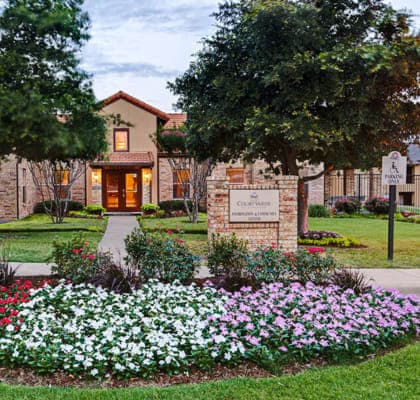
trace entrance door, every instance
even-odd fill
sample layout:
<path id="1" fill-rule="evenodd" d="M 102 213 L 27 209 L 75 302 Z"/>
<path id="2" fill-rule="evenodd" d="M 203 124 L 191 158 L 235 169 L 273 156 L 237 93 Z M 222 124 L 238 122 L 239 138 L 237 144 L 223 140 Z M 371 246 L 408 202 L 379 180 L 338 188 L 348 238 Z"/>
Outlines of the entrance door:
<path id="1" fill-rule="evenodd" d="M 138 211 L 140 207 L 139 172 L 135 171 L 106 171 L 105 176 L 104 205 L 108 211 Z"/>

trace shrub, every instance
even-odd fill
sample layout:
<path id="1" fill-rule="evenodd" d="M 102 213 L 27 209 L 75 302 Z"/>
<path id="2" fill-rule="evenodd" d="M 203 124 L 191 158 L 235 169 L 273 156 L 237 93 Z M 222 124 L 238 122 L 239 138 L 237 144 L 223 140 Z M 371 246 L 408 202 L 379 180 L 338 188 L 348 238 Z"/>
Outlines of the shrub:
<path id="1" fill-rule="evenodd" d="M 326 284 L 330 278 L 331 275 L 338 266 L 336 260 L 332 255 L 326 254 L 324 249 L 319 247 L 311 247 L 307 249 L 299 249 L 296 254 L 295 271 L 297 280 L 303 283 L 312 282 L 318 285 Z"/>
<path id="2" fill-rule="evenodd" d="M 45 203 L 49 209 L 51 206 L 51 201 L 46 201 L 44 202 L 38 202 L 34 207 L 33 213 L 38 214 L 43 214 L 45 213 L 44 204 Z M 82 203 L 75 201 L 69 200 L 71 201 L 68 201 L 67 211 L 82 211 L 84 207 Z M 53 207 L 52 211 L 55 212 L 55 208 L 56 206 L 54 202 L 53 203 L 52 207 Z M 64 208 L 65 202 L 61 202 L 63 208 Z"/>
<path id="3" fill-rule="evenodd" d="M 185 208 L 184 201 L 182 200 L 170 200 L 168 201 L 163 201 L 159 203 L 159 205 L 160 209 L 164 210 L 168 215 L 172 212 L 180 211 L 184 211 L 185 213 Z M 192 201 L 188 200 L 188 205 L 191 209 L 191 202 Z"/>
<path id="4" fill-rule="evenodd" d="M 309 217 L 321 217 L 325 218 L 330 216 L 330 213 L 328 208 L 322 205 L 316 204 L 310 204 L 309 206 L 308 213 Z"/>
<path id="5" fill-rule="evenodd" d="M 186 247 L 183 241 L 179 238 L 166 235 L 158 234 L 149 235 L 139 229 L 135 229 L 125 240 L 127 255 L 126 260 L 128 264 L 138 270 L 140 280 L 143 282 L 153 279 L 157 279 L 162 282 L 169 283 L 173 282 L 177 280 L 184 283 L 191 281 L 193 279 L 195 270 L 198 266 L 199 257 L 192 255 Z"/>
<path id="6" fill-rule="evenodd" d="M 83 211 L 90 215 L 103 215 L 106 211 L 106 209 L 100 205 L 92 204 L 90 204 L 83 208 Z"/>
<path id="7" fill-rule="evenodd" d="M 9 263 L 9 262 L 4 260 L 0 260 L 0 286 L 8 286 L 12 284 L 16 280 L 16 276 L 17 268 L 13 268 Z"/>
<path id="8" fill-rule="evenodd" d="M 156 214 L 160 209 L 161 208 L 157 205 L 152 203 L 145 203 L 147 204 L 143 204 L 141 208 L 142 212 L 148 215 L 152 214 Z"/>
<path id="9" fill-rule="evenodd" d="M 375 197 L 366 201 L 364 206 L 368 211 L 377 215 L 382 214 L 388 214 L 389 212 L 389 200 L 382 197 Z"/>
<path id="10" fill-rule="evenodd" d="M 289 283 L 297 281 L 304 283 L 311 282 L 318 284 L 326 284 L 337 265 L 333 256 L 325 254 L 325 250 L 318 247 L 314 247 L 306 249 L 300 249 L 296 252 L 287 252 L 273 247 L 269 248 L 260 248 L 249 257 L 246 269 L 253 277 L 257 283 L 272 283 L 276 282 Z"/>
<path id="11" fill-rule="evenodd" d="M 295 254 L 278 250 L 274 246 L 265 248 L 259 247 L 253 254 L 248 257 L 248 262 L 246 268 L 247 271 L 255 280 L 259 284 L 264 282 L 268 283 L 275 282 L 292 282 L 295 278 L 294 270 L 295 266 Z"/>
<path id="12" fill-rule="evenodd" d="M 69 241 L 55 240 L 53 242 L 53 248 L 52 257 L 55 263 L 52 267 L 52 273 L 57 275 L 60 278 L 68 279 L 74 283 L 81 283 L 90 281 L 96 271 L 99 267 L 101 260 L 104 256 L 97 253 L 91 246 L 81 233 L 76 233 Z"/>
<path id="13" fill-rule="evenodd" d="M 300 238 L 305 239 L 310 239 L 317 240 L 327 238 L 338 238 L 343 237 L 339 234 L 334 232 L 328 231 L 308 231 L 308 232 L 301 234 L 300 233 Z"/>
<path id="14" fill-rule="evenodd" d="M 361 207 L 361 202 L 358 200 L 354 198 L 350 197 L 345 197 L 341 199 L 340 199 L 335 202 L 335 208 L 337 212 L 343 212 L 349 214 L 353 214 L 360 211 Z"/>
<path id="15" fill-rule="evenodd" d="M 140 287 L 140 281 L 138 275 L 134 269 L 129 267 L 124 267 L 120 264 L 115 263 L 110 255 L 108 254 L 102 257 L 100 266 L 94 273 L 90 283 L 97 287 L 101 287 L 120 294 L 125 293 L 131 293 Z"/>
<path id="16" fill-rule="evenodd" d="M 71 211 L 68 213 L 68 217 L 73 218 L 93 219 L 102 219 L 103 217 L 102 215 L 90 214 L 84 211 Z"/>
<path id="17" fill-rule="evenodd" d="M 340 247 L 344 248 L 353 247 L 357 247 L 361 245 L 360 241 L 354 238 L 350 237 L 340 237 L 336 238 L 332 237 L 327 237 L 320 239 L 312 239 L 298 238 L 298 244 L 301 245 L 327 246 Z"/>
<path id="18" fill-rule="evenodd" d="M 372 289 L 371 285 L 367 282 L 366 278 L 362 272 L 354 270 L 346 269 L 339 269 L 334 272 L 331 277 L 331 283 L 340 287 L 343 289 L 351 289 L 357 294 L 361 294 L 366 293 Z"/>
<path id="19" fill-rule="evenodd" d="M 207 262 L 210 272 L 217 277 L 222 277 L 231 281 L 239 281 L 243 278 L 245 278 L 248 253 L 246 241 L 238 239 L 235 234 L 229 236 L 217 234 L 218 235 L 213 234 L 209 246 Z"/>

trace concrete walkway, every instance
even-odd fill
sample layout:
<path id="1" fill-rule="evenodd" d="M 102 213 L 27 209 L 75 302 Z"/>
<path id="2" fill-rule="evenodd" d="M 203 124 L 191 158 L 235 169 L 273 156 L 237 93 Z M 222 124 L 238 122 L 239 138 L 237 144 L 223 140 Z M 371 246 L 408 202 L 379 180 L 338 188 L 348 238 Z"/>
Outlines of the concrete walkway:
<path id="1" fill-rule="evenodd" d="M 374 287 L 380 286 L 386 288 L 397 288 L 401 293 L 408 294 L 417 294 L 420 298 L 420 269 L 394 269 L 391 268 L 387 269 L 359 269 L 368 279 L 372 281 Z"/>
<path id="2" fill-rule="evenodd" d="M 126 216 L 111 216 L 110 215 L 105 233 L 98 247 L 101 252 L 110 252 L 113 254 L 115 261 L 122 261 L 127 254 L 125 250 L 125 245 L 124 240 L 134 229 L 139 227 L 136 217 L 132 215 Z"/>

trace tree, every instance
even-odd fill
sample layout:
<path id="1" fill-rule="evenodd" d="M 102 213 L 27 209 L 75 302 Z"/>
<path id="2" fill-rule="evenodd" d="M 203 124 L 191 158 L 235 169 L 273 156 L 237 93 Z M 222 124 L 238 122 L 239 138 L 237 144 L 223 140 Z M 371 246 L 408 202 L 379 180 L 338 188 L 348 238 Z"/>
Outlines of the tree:
<path id="1" fill-rule="evenodd" d="M 30 161 L 28 165 L 36 188 L 40 194 L 46 214 L 49 215 L 53 223 L 60 224 L 63 222 L 68 210 L 68 202 L 71 198 L 71 194 L 72 188 L 75 183 L 85 172 L 85 163 L 78 160 L 56 161 L 45 160 L 37 162 Z"/>
<path id="2" fill-rule="evenodd" d="M 88 75 L 80 69 L 79 55 L 82 46 L 88 38 L 89 19 L 87 14 L 82 11 L 83 0 L 6 0 L 0 23 L 0 158 L 12 153 L 22 158 L 37 161 L 49 160 L 60 161 L 74 159 L 91 160 L 106 149 L 106 121 L 98 112 L 101 106 L 97 102 L 93 93 Z"/>
<path id="3" fill-rule="evenodd" d="M 189 148 L 202 159 L 212 156 L 223 162 L 240 158 L 251 162 L 262 157 L 273 172 L 300 176 L 298 185 L 299 232 L 307 231 L 307 198 L 304 188 L 305 182 L 319 177 L 333 169 L 350 168 L 368 168 L 379 164 L 380 157 L 392 149 L 403 149 L 412 135 L 419 132 L 419 105 L 415 102 L 419 86 L 419 38 L 409 34 L 409 16 L 404 12 L 397 12 L 380 0 L 244 0 L 225 2 L 215 15 L 218 29 L 214 35 L 204 40 L 204 46 L 186 72 L 169 86 L 173 93 L 179 96 L 178 107 L 189 114 L 189 133 L 187 140 Z M 301 177 L 301 170 L 305 163 L 324 164 L 324 169 L 317 175 Z"/>
<path id="4" fill-rule="evenodd" d="M 167 154 L 168 161 L 175 176 L 182 193 L 185 209 L 191 223 L 198 223 L 198 215 L 200 203 L 206 193 L 207 178 L 211 173 L 214 167 L 214 163 L 213 159 L 199 160 L 195 158 L 194 153 L 188 151 L 186 139 L 187 137 L 185 126 L 168 129 L 159 130 L 153 138 L 158 147 Z"/>

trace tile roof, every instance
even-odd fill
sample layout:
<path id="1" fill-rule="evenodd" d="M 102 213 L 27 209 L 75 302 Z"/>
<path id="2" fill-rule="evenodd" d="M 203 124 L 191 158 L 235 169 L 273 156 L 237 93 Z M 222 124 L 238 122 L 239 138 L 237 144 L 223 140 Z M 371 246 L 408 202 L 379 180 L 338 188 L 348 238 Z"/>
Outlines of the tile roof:
<path id="1" fill-rule="evenodd" d="M 122 91 L 120 91 L 102 101 L 104 107 L 105 106 L 109 105 L 118 100 L 122 99 L 130 103 L 151 113 L 155 115 L 166 122 L 171 119 L 170 115 L 144 102 Z"/>
<path id="2" fill-rule="evenodd" d="M 164 129 L 166 129 L 177 128 L 181 126 L 186 122 L 187 118 L 187 114 L 185 113 L 168 113 L 169 117 L 170 115 L 170 120 L 164 125 Z"/>
<path id="3" fill-rule="evenodd" d="M 153 166 L 154 162 L 153 158 L 153 154 L 150 152 L 115 152 L 107 155 L 104 160 L 98 160 L 92 163 L 93 166 L 119 166 L 117 165 Z"/>

